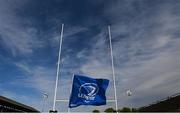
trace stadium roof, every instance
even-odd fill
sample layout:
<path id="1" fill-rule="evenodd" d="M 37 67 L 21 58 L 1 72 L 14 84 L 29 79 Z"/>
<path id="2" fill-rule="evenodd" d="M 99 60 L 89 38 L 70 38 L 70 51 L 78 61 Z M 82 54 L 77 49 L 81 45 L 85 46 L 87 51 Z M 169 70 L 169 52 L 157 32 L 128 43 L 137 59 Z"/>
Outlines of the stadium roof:
<path id="1" fill-rule="evenodd" d="M 1 106 L 5 106 L 9 108 L 12 108 L 18 111 L 33 112 L 40 112 L 34 108 L 23 104 L 10 99 L 2 96 L 0 96 L 0 104 Z"/>

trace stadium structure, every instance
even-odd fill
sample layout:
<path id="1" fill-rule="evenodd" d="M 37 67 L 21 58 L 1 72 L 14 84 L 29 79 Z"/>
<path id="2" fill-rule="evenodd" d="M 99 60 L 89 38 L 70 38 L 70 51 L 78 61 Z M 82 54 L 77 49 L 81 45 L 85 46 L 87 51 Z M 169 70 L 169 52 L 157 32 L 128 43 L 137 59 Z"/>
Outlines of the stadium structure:
<path id="1" fill-rule="evenodd" d="M 145 106 L 139 109 L 139 112 L 180 112 L 180 93 L 175 94 L 173 95 L 158 101 L 158 102 L 153 103 L 148 106 Z"/>
<path id="2" fill-rule="evenodd" d="M 0 113 L 5 112 L 23 112 L 24 113 L 28 112 L 32 112 L 41 113 L 39 111 L 34 108 L 21 103 L 15 101 L 11 99 L 7 98 L 3 96 L 0 96 Z"/>

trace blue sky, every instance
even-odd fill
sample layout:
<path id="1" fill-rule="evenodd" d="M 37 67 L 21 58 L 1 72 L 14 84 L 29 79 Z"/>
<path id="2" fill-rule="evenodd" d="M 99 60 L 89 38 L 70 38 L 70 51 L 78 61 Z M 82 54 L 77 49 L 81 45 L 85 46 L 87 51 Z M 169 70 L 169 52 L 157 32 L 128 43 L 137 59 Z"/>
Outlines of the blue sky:
<path id="1" fill-rule="evenodd" d="M 18 101 L 32 106 L 40 110 L 42 107 L 42 93 L 47 92 L 49 96 L 46 110 L 52 109 L 52 102 L 53 98 L 56 72 L 59 38 L 60 38 L 61 24 L 65 23 L 63 41 L 61 65 L 60 66 L 60 79 L 58 93 L 58 99 L 68 99 L 70 90 L 71 80 L 73 73 L 86 74 L 95 77 L 107 78 L 111 80 L 110 86 L 107 92 L 108 99 L 113 99 L 112 75 L 108 37 L 108 31 L 107 26 L 111 24 L 113 49 L 114 55 L 116 80 L 117 86 L 118 104 L 119 108 L 126 106 L 139 107 L 146 105 L 158 100 L 179 92 L 180 82 L 180 50 L 179 52 L 180 44 L 180 0 L 110 0 L 106 1 L 102 0 L 98 0 L 94 1 L 90 0 L 22 0 L 0 0 L 0 88 L 0 94 Z M 93 107 L 83 107 L 75 108 L 74 111 L 90 111 L 94 109 Z M 64 111 L 66 110 L 66 103 L 58 103 L 56 108 Z M 125 93 L 127 89 L 131 89 L 133 93 L 132 97 L 127 97 Z M 108 103 L 108 106 L 97 107 L 97 109 L 104 109 L 110 106 L 114 107 L 114 103 Z"/>

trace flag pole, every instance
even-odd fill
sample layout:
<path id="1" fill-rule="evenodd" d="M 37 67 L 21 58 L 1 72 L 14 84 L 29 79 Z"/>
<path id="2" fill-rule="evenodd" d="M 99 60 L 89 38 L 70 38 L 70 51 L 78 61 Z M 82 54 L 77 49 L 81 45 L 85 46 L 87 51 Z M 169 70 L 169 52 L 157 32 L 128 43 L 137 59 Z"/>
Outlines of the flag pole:
<path id="1" fill-rule="evenodd" d="M 70 96 L 71 98 L 72 87 L 74 78 L 74 74 L 73 72 L 72 81 L 72 82 L 70 90 Z M 68 113 L 70 113 L 70 109 L 68 105 Z M 70 102 L 70 101 L 69 100 L 69 102 Z"/>
<path id="2" fill-rule="evenodd" d="M 114 97 L 115 97 L 115 105 L 116 105 L 116 110 L 118 110 L 118 105 L 117 105 L 117 91 L 116 90 L 117 87 L 116 87 L 116 77 L 115 77 L 115 70 L 114 69 L 113 49 L 112 49 L 112 41 L 111 40 L 113 39 L 111 38 L 111 29 L 110 26 L 108 26 L 108 31 L 109 31 L 109 44 L 110 44 L 110 52 L 111 52 L 111 66 L 112 66 L 113 81 L 115 82 L 113 84 L 114 85 Z M 116 112 L 117 112 L 117 111 Z"/>
<path id="3" fill-rule="evenodd" d="M 56 77 L 55 89 L 54 93 L 54 97 L 53 110 L 53 111 L 57 110 L 54 108 L 56 107 L 56 103 L 57 91 L 58 84 L 59 74 L 60 62 L 61 56 L 62 42 L 63 36 L 63 32 L 64 24 L 62 24 L 61 32 L 60 39 L 59 51 L 58 58 L 57 70 Z"/>

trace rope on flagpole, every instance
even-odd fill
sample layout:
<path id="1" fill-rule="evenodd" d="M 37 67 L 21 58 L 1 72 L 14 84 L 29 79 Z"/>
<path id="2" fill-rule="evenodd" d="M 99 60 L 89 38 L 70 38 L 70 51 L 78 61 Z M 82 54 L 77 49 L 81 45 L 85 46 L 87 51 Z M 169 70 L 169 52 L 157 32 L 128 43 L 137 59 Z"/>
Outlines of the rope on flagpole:
<path id="1" fill-rule="evenodd" d="M 111 39 L 112 41 L 111 34 L 111 30 L 110 26 L 108 26 L 109 36 L 109 40 L 111 55 L 111 62 L 112 70 L 114 85 L 113 83 L 114 87 L 114 93 L 115 99 L 116 111 L 116 113 L 118 109 L 117 100 L 117 95 L 116 92 L 117 94 L 116 90 L 117 86 L 116 88 L 116 80 L 114 67 L 114 63 L 113 54 L 112 43 Z"/>
<path id="2" fill-rule="evenodd" d="M 62 43 L 63 33 L 64 24 L 62 24 L 61 32 L 60 41 L 59 49 L 58 60 L 57 68 L 56 79 L 55 88 L 54 97 L 53 110 L 54 112 L 55 110 L 56 104 L 57 90 L 58 85 L 59 73 L 60 64 L 61 54 Z"/>

